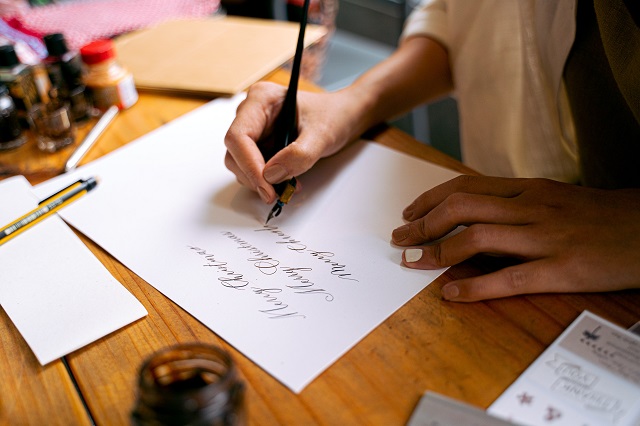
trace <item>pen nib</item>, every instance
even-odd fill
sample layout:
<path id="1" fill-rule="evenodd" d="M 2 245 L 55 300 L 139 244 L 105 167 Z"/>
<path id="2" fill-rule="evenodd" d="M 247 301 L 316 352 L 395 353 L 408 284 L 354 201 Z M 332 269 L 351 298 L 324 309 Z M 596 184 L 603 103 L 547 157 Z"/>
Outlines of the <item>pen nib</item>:
<path id="1" fill-rule="evenodd" d="M 282 201 L 278 200 L 270 212 L 265 223 L 265 225 L 274 217 L 276 217 L 281 213 L 283 204 Z"/>
<path id="2" fill-rule="evenodd" d="M 274 217 L 277 217 L 281 213 L 283 206 L 289 202 L 291 198 L 295 191 L 297 185 L 297 181 L 295 177 L 294 177 L 287 181 L 284 189 L 283 189 L 279 198 L 269 214 L 267 219 L 265 225 Z"/>

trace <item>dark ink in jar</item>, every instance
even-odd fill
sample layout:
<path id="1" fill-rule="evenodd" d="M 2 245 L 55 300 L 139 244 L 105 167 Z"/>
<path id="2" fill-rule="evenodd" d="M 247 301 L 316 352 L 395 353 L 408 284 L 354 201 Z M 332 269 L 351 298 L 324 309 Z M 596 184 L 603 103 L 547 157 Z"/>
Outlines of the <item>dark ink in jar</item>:
<path id="1" fill-rule="evenodd" d="M 244 393 L 244 386 L 238 378 L 233 361 L 228 353 L 214 346 L 199 344 L 185 344 L 172 347 L 157 353 L 145 362 L 139 372 L 138 400 L 132 414 L 133 423 L 140 426 L 161 425 L 227 426 L 245 424 Z"/>
<path id="2" fill-rule="evenodd" d="M 82 61 L 78 52 L 68 50 L 63 34 L 59 33 L 47 34 L 43 39 L 49 55 L 43 61 L 53 90 L 55 90 L 53 97 L 63 102 L 69 102 L 73 120 L 76 122 L 80 122 L 89 118 L 90 106 L 88 101 L 85 96 L 85 87 L 82 80 Z"/>
<path id="3" fill-rule="evenodd" d="M 22 145 L 26 142 L 26 137 L 23 133 L 22 128 L 19 122 L 16 107 L 12 99 L 6 86 L 0 84 L 0 151 L 16 148 Z"/>
<path id="4" fill-rule="evenodd" d="M 32 66 L 21 63 L 12 45 L 4 45 L 0 47 L 0 83 L 5 84 L 9 90 L 10 94 L 13 99 L 17 109 L 19 118 L 23 127 L 28 128 L 28 123 L 27 116 L 33 106 L 41 101 L 34 75 L 34 70 Z"/>

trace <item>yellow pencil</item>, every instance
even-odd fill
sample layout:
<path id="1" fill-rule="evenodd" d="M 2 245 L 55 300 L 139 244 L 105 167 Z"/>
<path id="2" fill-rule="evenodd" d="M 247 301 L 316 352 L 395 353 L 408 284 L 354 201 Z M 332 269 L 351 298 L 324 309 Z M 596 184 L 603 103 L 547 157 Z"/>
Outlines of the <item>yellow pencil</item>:
<path id="1" fill-rule="evenodd" d="M 31 211 L 0 229 L 0 245 L 3 244 L 59 210 L 69 204 L 96 187 L 97 181 L 94 177 L 84 180 L 80 180 L 74 183 L 45 199 L 39 203 L 39 207 Z"/>

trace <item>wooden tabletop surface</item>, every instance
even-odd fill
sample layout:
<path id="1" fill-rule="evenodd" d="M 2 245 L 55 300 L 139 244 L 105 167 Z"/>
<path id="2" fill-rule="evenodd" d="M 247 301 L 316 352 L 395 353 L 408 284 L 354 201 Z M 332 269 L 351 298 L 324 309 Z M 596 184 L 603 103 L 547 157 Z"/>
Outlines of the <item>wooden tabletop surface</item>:
<path id="1" fill-rule="evenodd" d="M 485 259 L 475 259 L 453 267 L 396 312 L 325 371 L 299 394 L 293 393 L 136 275 L 81 234 L 82 240 L 106 267 L 147 309 L 148 316 L 44 367 L 40 365 L 4 311 L 0 308 L 0 424 L 122 425 L 130 423 L 130 414 L 136 397 L 138 368 L 145 359 L 158 350 L 177 343 L 204 342 L 222 346 L 230 352 L 246 385 L 246 405 L 250 425 L 402 425 L 407 421 L 422 394 L 429 390 L 484 408 L 489 406 L 583 310 L 589 310 L 625 328 L 640 320 L 640 290 L 598 294 L 542 294 L 465 304 L 442 301 L 439 289 L 450 280 L 479 273 L 494 266 Z M 87 162 L 131 141 L 203 104 L 205 100 L 141 94 L 139 102 L 127 111 L 122 112 L 83 162 Z M 21 170 L 33 184 L 59 173 L 71 150 L 52 155 L 39 154 L 28 145 L 14 152 L 0 154 L 0 178 Z M 386 128 L 374 135 L 377 142 L 464 173 L 474 173 L 460 163 L 392 128 Z M 270 80 L 286 84 L 288 77 L 278 71 Z"/>

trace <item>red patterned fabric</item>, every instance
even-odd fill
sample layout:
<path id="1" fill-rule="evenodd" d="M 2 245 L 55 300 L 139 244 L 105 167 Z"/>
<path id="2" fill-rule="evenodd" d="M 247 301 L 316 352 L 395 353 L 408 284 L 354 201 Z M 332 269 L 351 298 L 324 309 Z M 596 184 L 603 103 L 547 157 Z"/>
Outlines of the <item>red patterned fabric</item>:
<path id="1" fill-rule="evenodd" d="M 110 37 L 130 31 L 143 28 L 171 19 L 206 17 L 216 12 L 220 5 L 220 0 L 85 0 L 76 2 L 63 3 L 46 6 L 23 9 L 10 17 L 4 16 L 5 21 L 14 28 L 24 33 L 41 37 L 51 33 L 63 33 L 68 47 L 75 50 L 94 40 Z"/>

